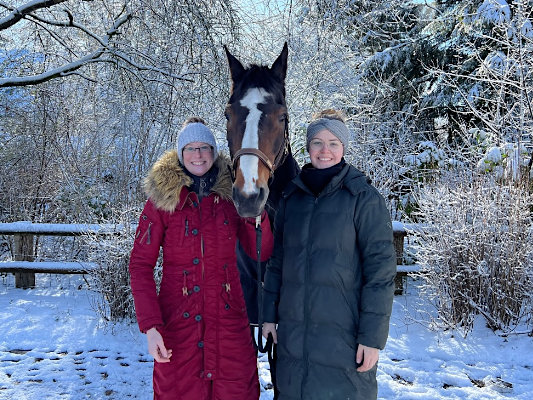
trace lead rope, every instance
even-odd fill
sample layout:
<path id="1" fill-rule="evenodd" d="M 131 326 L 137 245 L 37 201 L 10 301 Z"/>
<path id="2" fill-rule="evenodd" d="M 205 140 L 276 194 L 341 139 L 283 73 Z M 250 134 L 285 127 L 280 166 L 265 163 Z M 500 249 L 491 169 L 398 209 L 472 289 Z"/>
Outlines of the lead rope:
<path id="1" fill-rule="evenodd" d="M 276 369 L 277 349 L 273 342 L 273 336 L 269 333 L 265 346 L 263 346 L 263 337 L 262 333 L 263 317 L 263 292 L 261 268 L 261 242 L 262 238 L 261 221 L 261 216 L 257 216 L 255 225 L 256 233 L 257 268 L 258 308 L 258 322 L 257 341 L 258 351 L 261 353 L 267 353 L 270 368 L 272 383 L 274 387 L 274 400 L 279 399 L 279 394 L 276 383 Z"/>
<path id="2" fill-rule="evenodd" d="M 257 265 L 257 279 L 258 301 L 258 320 L 257 343 L 259 352 L 265 353 L 265 349 L 263 345 L 262 336 L 262 330 L 263 318 L 262 313 L 263 299 L 261 265 L 261 248 L 262 240 L 261 219 L 261 215 L 257 216 L 255 221 L 256 239 Z"/>

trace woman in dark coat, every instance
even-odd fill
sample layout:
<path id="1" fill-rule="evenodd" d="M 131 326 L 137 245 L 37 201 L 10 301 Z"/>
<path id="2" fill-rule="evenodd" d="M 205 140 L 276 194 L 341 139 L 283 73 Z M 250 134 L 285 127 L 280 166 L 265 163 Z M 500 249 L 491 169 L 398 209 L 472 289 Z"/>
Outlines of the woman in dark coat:
<path id="1" fill-rule="evenodd" d="M 267 266 L 264 289 L 264 335 L 271 333 L 278 344 L 277 385 L 280 400 L 365 400 L 377 398 L 376 370 L 379 353 L 386 343 L 393 298 L 396 263 L 391 219 L 383 198 L 360 171 L 345 162 L 343 156 L 349 142 L 349 132 L 341 115 L 333 110 L 323 111 L 307 128 L 307 147 L 311 161 L 285 190 L 274 224 L 274 253 Z"/>
<path id="2" fill-rule="evenodd" d="M 231 198 L 232 185 L 227 160 L 216 156 L 216 142 L 212 133 L 200 119 L 194 119 L 179 133 L 177 150 L 165 153 L 153 166 L 145 182 L 145 190 L 149 197 L 141 215 L 130 260 L 131 284 L 139 328 L 147 334 L 148 350 L 155 360 L 153 378 L 154 398 L 160 400 L 250 400 L 259 398 L 259 386 L 256 355 L 252 340 L 236 263 L 236 244 L 237 238 L 251 257 L 256 255 L 255 240 L 255 219 L 243 219 L 237 213 Z M 267 259 L 272 251 L 273 240 L 268 218 L 265 212 L 262 218 L 262 256 Z M 157 293 L 153 272 L 161 246 L 163 250 L 163 268 L 160 289 Z"/>

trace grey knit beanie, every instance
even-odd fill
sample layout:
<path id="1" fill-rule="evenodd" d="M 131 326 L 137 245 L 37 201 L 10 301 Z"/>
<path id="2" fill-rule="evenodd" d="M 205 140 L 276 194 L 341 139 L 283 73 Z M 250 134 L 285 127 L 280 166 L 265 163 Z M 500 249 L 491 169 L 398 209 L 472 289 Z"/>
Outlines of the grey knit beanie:
<path id="1" fill-rule="evenodd" d="M 316 134 L 325 129 L 329 131 L 341 141 L 343 145 L 343 154 L 345 153 L 348 147 L 349 142 L 350 138 L 350 133 L 344 122 L 337 119 L 329 118 L 320 118 L 313 121 L 308 125 L 307 130 L 307 150 L 309 150 L 309 146 L 310 142 Z"/>
<path id="2" fill-rule="evenodd" d="M 218 154 L 217 150 L 217 146 L 215 138 L 211 130 L 207 126 L 202 123 L 198 122 L 194 122 L 186 125 L 180 132 L 178 138 L 177 146 L 178 158 L 183 165 L 183 148 L 188 144 L 194 142 L 203 142 L 208 144 L 213 147 L 213 156 L 215 160 Z"/>

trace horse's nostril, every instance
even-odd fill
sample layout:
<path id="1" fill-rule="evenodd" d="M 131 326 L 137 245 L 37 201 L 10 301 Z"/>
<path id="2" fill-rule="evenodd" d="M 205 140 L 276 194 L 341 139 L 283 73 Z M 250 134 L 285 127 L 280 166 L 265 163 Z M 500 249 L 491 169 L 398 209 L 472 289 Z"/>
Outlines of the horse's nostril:
<path id="1" fill-rule="evenodd" d="M 240 192 L 238 188 L 234 187 L 232 190 L 232 196 L 234 204 L 238 207 L 239 203 L 240 203 L 239 200 L 241 197 Z"/>
<path id="2" fill-rule="evenodd" d="M 258 199 L 259 201 L 263 201 L 264 197 L 265 199 L 265 195 L 266 193 L 265 188 L 261 187 L 259 190 Z"/>
<path id="3" fill-rule="evenodd" d="M 233 201 L 236 207 L 239 214 L 243 217 L 254 217 L 262 213 L 265 203 L 269 192 L 267 187 L 261 187 L 254 193 L 250 195 L 244 194 L 237 186 L 232 188 L 233 197 Z"/>

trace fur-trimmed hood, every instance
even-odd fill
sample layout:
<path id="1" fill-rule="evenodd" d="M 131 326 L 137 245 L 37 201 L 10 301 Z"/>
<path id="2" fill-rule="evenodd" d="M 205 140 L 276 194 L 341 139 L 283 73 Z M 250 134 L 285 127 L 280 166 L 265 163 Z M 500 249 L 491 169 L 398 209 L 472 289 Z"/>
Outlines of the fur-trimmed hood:
<path id="1" fill-rule="evenodd" d="M 179 202 L 182 188 L 189 186 L 193 183 L 192 179 L 185 173 L 184 168 L 179 162 L 177 150 L 170 150 L 163 154 L 152 167 L 143 182 L 143 187 L 145 192 L 157 208 L 170 212 L 174 211 Z M 211 190 L 224 199 L 232 201 L 232 183 L 229 165 L 229 160 L 220 153 L 215 161 L 219 171 L 215 183 Z"/>

